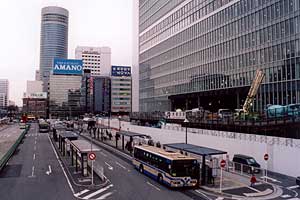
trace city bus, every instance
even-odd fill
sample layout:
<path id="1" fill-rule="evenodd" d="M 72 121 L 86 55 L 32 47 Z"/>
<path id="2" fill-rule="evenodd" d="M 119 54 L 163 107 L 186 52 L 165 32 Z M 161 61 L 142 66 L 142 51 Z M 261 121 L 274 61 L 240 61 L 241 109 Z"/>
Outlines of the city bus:
<path id="1" fill-rule="evenodd" d="M 199 164 L 195 158 L 188 156 L 186 156 L 178 152 L 168 151 L 152 146 L 144 145 L 139 146 L 135 146 L 134 149 L 133 166 L 137 169 L 142 173 L 147 175 L 156 180 L 160 183 L 172 187 L 193 187 L 197 185 L 199 180 Z"/>
<path id="2" fill-rule="evenodd" d="M 49 124 L 45 121 L 39 121 L 39 132 L 49 132 L 49 128 L 50 128 Z"/>

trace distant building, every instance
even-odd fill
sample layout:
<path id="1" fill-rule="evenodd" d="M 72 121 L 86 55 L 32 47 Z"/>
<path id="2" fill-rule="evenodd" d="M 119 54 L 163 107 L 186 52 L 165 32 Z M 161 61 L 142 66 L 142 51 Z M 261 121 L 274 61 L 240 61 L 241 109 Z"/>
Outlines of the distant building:
<path id="1" fill-rule="evenodd" d="M 8 106 L 9 90 L 9 83 L 8 79 L 0 79 L 0 109 L 3 109 L 7 107 Z"/>
<path id="2" fill-rule="evenodd" d="M 40 71 L 38 70 L 36 70 L 35 73 L 35 81 L 40 81 L 41 79 L 40 75 Z"/>
<path id="3" fill-rule="evenodd" d="M 82 59 L 83 63 L 83 69 L 88 69 L 91 71 L 91 75 L 94 76 L 108 76 L 110 72 L 111 62 L 111 49 L 108 47 L 92 47 L 78 46 L 75 50 L 75 58 L 78 59 Z"/>
<path id="4" fill-rule="evenodd" d="M 40 81 L 32 81 L 28 80 L 27 83 L 26 92 L 27 94 L 34 93 L 38 93 L 43 92 L 43 88 L 42 83 L 44 82 Z"/>
<path id="5" fill-rule="evenodd" d="M 132 111 L 132 84 L 131 71 L 131 67 L 127 66 L 112 66 L 111 77 L 111 112 L 117 114 L 115 113 L 122 114 L 120 113 L 126 114 Z"/>
<path id="6" fill-rule="evenodd" d="M 41 17 L 41 24 L 40 47 L 40 76 L 43 83 L 43 91 L 47 93 L 50 73 L 52 69 L 53 61 L 54 58 L 68 58 L 68 28 L 69 12 L 65 9 L 60 7 L 50 6 L 42 8 Z"/>
<path id="7" fill-rule="evenodd" d="M 9 106 L 15 106 L 15 102 L 11 100 L 9 100 Z"/>
<path id="8" fill-rule="evenodd" d="M 94 77 L 93 80 L 93 113 L 97 114 L 102 113 L 109 113 L 111 109 L 111 81 L 110 77 Z"/>
<path id="9" fill-rule="evenodd" d="M 27 114 L 28 115 L 32 115 L 37 118 L 46 118 L 47 116 L 47 93 L 45 92 L 41 92 L 43 93 L 36 93 L 26 94 L 23 99 L 23 105 L 22 112 Z"/>
<path id="10" fill-rule="evenodd" d="M 91 74 L 91 70 L 89 69 L 85 69 L 82 71 L 84 71 L 81 82 L 81 105 L 83 105 L 83 111 L 86 113 L 92 113 L 93 111 L 93 80 Z"/>

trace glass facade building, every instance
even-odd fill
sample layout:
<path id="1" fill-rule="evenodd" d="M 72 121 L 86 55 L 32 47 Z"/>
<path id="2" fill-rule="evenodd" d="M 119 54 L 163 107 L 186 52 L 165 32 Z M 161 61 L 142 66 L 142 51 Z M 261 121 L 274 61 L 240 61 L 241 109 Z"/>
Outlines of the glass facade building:
<path id="1" fill-rule="evenodd" d="M 213 0 L 209 1 L 199 0 L 155 0 L 151 1 L 139 0 L 139 75 L 140 111 L 159 111 L 174 110 L 178 108 L 184 109 L 191 109 L 199 106 L 212 110 L 219 108 L 240 108 L 245 99 L 257 69 L 263 69 L 265 77 L 253 104 L 253 109 L 258 111 L 262 110 L 269 104 L 279 104 L 284 105 L 294 103 L 300 103 L 300 4 L 299 0 Z"/>
<path id="2" fill-rule="evenodd" d="M 47 93 L 50 73 L 51 69 L 52 71 L 53 61 L 54 58 L 67 58 L 68 54 L 68 11 L 65 9 L 60 7 L 50 6 L 51 7 L 46 7 L 42 9 L 41 18 L 41 24 L 40 47 L 40 75 L 43 82 L 43 91 Z"/>

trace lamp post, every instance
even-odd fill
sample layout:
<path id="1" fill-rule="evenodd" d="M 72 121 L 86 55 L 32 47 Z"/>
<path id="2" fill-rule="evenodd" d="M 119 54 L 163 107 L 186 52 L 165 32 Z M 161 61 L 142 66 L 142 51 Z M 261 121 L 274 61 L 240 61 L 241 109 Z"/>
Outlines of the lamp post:
<path id="1" fill-rule="evenodd" d="M 185 142 L 187 145 L 187 129 L 188 127 L 187 126 L 189 122 L 189 121 L 186 117 L 184 121 L 186 127 L 186 131 Z"/>
<path id="2" fill-rule="evenodd" d="M 121 131 L 121 116 L 120 115 L 118 116 L 119 122 L 119 131 Z"/>

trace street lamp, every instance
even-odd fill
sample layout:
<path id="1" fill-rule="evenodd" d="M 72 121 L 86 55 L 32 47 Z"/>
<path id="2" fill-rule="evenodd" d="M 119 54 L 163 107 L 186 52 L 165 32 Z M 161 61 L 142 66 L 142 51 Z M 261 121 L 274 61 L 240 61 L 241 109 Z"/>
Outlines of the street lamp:
<path id="1" fill-rule="evenodd" d="M 190 121 L 186 118 L 185 117 L 184 123 L 186 127 L 186 131 L 185 142 L 187 145 L 187 127 L 188 129 L 187 125 L 189 122 Z"/>
<path id="2" fill-rule="evenodd" d="M 119 131 L 121 131 L 121 116 L 120 115 L 118 116 L 119 122 Z"/>

